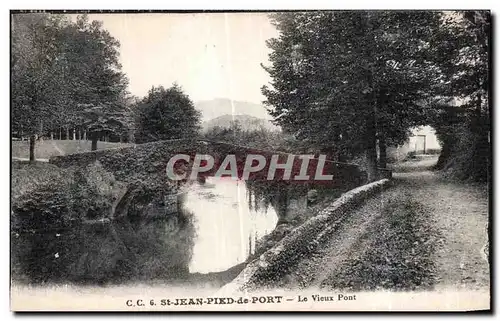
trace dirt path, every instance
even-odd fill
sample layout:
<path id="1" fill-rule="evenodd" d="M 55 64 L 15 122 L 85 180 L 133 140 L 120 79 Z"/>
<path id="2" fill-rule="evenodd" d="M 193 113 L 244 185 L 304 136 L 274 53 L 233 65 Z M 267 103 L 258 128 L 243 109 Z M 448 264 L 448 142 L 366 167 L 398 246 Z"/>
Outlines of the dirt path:
<path id="1" fill-rule="evenodd" d="M 288 274 L 278 286 L 286 288 L 316 288 L 360 290 L 391 289 L 409 290 L 470 287 L 481 288 L 489 286 L 489 266 L 484 249 L 487 242 L 488 196 L 485 186 L 474 186 L 446 181 L 424 167 L 433 162 L 426 158 L 418 164 L 411 163 L 399 173 L 394 173 L 394 186 L 366 202 L 349 216 L 338 230 L 334 232 L 328 242 L 310 257 L 303 260 Z"/>
<path id="2" fill-rule="evenodd" d="M 487 252 L 488 233 L 487 229 L 488 219 L 488 200 L 487 191 L 484 186 L 473 186 L 453 183 L 438 179 L 434 173 L 427 171 L 416 173 L 404 173 L 398 174 L 399 179 L 404 179 L 414 184 L 414 193 L 413 197 L 427 206 L 432 214 L 433 221 L 442 233 L 442 246 L 438 247 L 436 253 L 436 261 L 439 280 L 435 287 L 458 286 L 463 287 L 469 285 L 475 287 L 489 286 L 489 266 Z"/>

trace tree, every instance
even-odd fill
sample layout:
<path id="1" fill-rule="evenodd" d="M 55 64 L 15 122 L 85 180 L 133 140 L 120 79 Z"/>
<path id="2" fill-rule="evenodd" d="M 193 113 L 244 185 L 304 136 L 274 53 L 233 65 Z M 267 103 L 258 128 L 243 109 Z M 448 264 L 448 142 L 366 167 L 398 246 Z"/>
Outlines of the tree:
<path id="1" fill-rule="evenodd" d="M 121 69 L 119 62 L 119 42 L 102 28 L 102 23 L 97 21 L 89 22 L 87 16 L 79 16 L 74 24 L 63 15 L 38 14 L 13 14 L 12 41 L 12 86 L 13 124 L 14 130 L 30 135 L 30 160 L 34 161 L 35 138 L 65 126 L 67 139 L 71 128 L 75 136 L 75 129 L 91 130 L 96 135 L 118 130 L 120 134 L 126 124 L 130 106 L 127 102 L 127 80 Z"/>
<path id="2" fill-rule="evenodd" d="M 297 137 L 341 160 L 364 153 L 367 163 L 367 170 L 369 181 L 377 178 L 377 139 L 381 152 L 381 164 L 385 166 L 384 154 L 386 141 L 399 142 L 407 137 L 410 126 L 424 121 L 422 103 L 427 98 L 436 73 L 425 58 L 432 31 L 440 25 L 440 13 L 414 12 L 410 13 L 377 11 L 373 12 L 347 11 L 339 12 L 284 13 L 273 15 L 274 22 L 280 33 L 279 38 L 271 39 L 267 44 L 272 50 L 270 56 L 271 66 L 265 67 L 272 79 L 270 86 L 264 86 L 262 90 L 267 99 L 266 104 L 270 113 L 283 128 Z"/>
<path id="3" fill-rule="evenodd" d="M 76 75 L 72 82 L 71 96 L 76 108 L 72 113 L 77 121 L 73 121 L 73 126 L 81 126 L 85 131 L 89 131 L 92 141 L 92 150 L 96 149 L 99 136 L 113 134 L 121 137 L 128 127 L 130 110 L 129 95 L 126 90 L 129 81 L 121 71 L 121 66 L 119 62 L 119 42 L 102 28 L 102 23 L 97 21 L 89 22 L 87 16 L 78 16 L 76 23 L 67 30 L 69 40 L 68 44 L 72 48 L 67 57 L 71 61 L 69 73 Z"/>
<path id="4" fill-rule="evenodd" d="M 64 95 L 65 91 L 60 89 L 66 87 L 61 76 L 65 68 L 65 61 L 61 59 L 63 48 L 57 40 L 61 29 L 69 23 L 63 16 L 55 16 L 44 14 L 15 14 L 12 19 L 12 50 L 11 71 L 12 93 L 12 118 L 13 128 L 23 135 L 29 135 L 30 145 L 30 162 L 35 160 L 35 146 L 36 136 L 43 134 L 45 125 L 56 121 L 60 114 L 61 103 L 65 101 Z"/>
<path id="5" fill-rule="evenodd" d="M 154 141 L 192 137 L 192 136 L 197 135 L 200 128 L 200 121 L 201 113 L 195 108 L 193 103 L 177 84 L 167 89 L 161 86 L 157 87 L 152 87 L 145 98 L 140 102 L 136 108 L 136 126 L 135 139 L 137 143 L 145 143 Z"/>
<path id="6" fill-rule="evenodd" d="M 119 104 L 105 103 L 106 104 L 96 105 L 89 104 L 85 106 L 82 112 L 84 120 L 83 126 L 89 130 L 91 141 L 91 151 L 97 150 L 97 143 L 100 135 L 104 134 L 108 135 L 112 133 L 121 136 L 126 131 L 128 122 L 127 115 Z"/>
<path id="7" fill-rule="evenodd" d="M 489 63 L 491 16 L 489 11 L 463 11 L 448 14 L 443 25 L 435 39 L 433 58 L 440 67 L 441 81 L 436 88 L 437 97 L 435 104 L 438 108 L 429 120 L 435 128 L 443 147 L 437 166 L 438 169 L 453 168 L 456 177 L 482 181 L 486 181 L 491 170 L 489 159 L 491 152 L 489 140 L 490 129 L 489 78 Z"/>

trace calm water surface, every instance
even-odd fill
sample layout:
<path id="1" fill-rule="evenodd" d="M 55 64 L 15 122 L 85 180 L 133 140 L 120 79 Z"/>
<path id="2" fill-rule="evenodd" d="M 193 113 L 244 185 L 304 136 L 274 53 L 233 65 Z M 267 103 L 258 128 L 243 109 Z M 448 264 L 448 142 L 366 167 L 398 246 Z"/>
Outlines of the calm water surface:
<path id="1" fill-rule="evenodd" d="M 179 211 L 154 220 L 126 220 L 109 224 L 80 226 L 72 229 L 43 231 L 13 234 L 12 239 L 12 264 L 13 278 L 23 282 L 36 283 L 52 282 L 59 283 L 75 282 L 80 283 L 121 283 L 159 279 L 164 280 L 190 280 L 195 276 L 222 273 L 244 262 L 255 249 L 256 241 L 273 230 L 282 216 L 291 208 L 304 204 L 305 194 L 283 204 L 283 190 L 277 190 L 272 193 L 266 192 L 267 197 L 263 197 L 244 181 L 237 181 L 226 178 L 209 177 L 203 182 L 193 182 L 184 188 L 179 199 Z"/>

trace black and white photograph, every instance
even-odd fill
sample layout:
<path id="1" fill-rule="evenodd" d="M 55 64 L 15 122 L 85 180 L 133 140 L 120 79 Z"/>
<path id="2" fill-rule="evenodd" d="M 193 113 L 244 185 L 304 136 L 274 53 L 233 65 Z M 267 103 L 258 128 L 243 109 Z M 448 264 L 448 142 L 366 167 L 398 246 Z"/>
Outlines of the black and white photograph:
<path id="1" fill-rule="evenodd" d="M 491 264 L 492 110 L 491 86 L 492 18 L 490 10 L 342 10 L 230 11 L 10 10 L 10 307 L 12 311 L 127 311 L 131 312 L 252 311 L 380 311 L 490 311 Z"/>

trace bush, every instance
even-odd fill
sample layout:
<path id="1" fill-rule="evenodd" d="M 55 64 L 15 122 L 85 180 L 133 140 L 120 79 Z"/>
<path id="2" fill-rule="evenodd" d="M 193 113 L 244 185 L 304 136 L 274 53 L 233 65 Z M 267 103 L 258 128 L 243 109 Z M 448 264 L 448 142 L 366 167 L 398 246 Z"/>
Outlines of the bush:
<path id="1" fill-rule="evenodd" d="M 27 164 L 19 170 L 15 171 L 14 177 L 17 184 L 25 183 L 28 187 L 22 189 L 18 188 L 13 195 L 12 202 L 11 223 L 12 229 L 39 229 L 57 226 L 67 226 L 88 219 L 110 217 L 112 205 L 123 192 L 126 187 L 123 183 L 116 181 L 113 174 L 105 170 L 99 162 L 95 162 L 80 168 L 61 169 L 49 164 Z M 34 171 L 33 168 L 44 169 L 40 171 Z"/>
<path id="2" fill-rule="evenodd" d="M 473 132 L 470 127 L 461 124 L 459 125 L 450 126 L 444 134 L 438 135 L 443 143 L 443 149 L 435 169 L 442 169 L 445 176 L 452 178 L 461 180 L 480 181 L 484 182 L 488 180 L 489 170 L 489 159 L 491 155 L 491 148 L 486 133 L 482 132 Z"/>

